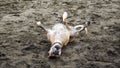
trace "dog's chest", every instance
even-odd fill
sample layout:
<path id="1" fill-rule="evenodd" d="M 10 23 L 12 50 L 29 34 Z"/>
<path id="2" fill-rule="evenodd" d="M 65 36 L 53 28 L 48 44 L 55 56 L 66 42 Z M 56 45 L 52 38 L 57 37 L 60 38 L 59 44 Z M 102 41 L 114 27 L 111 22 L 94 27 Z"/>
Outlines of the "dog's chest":
<path id="1" fill-rule="evenodd" d="M 60 24 L 55 24 L 52 29 L 53 31 L 58 32 L 66 32 L 67 30 L 66 26 L 62 24 L 58 23 Z"/>
<path id="2" fill-rule="evenodd" d="M 64 45 L 65 42 L 69 40 L 70 34 L 68 29 L 67 29 L 65 25 L 61 24 L 57 24 L 55 25 L 54 25 L 52 29 L 49 33 L 50 39 L 51 37 L 52 42 L 59 41 L 61 41 Z"/>
<path id="3" fill-rule="evenodd" d="M 68 31 L 65 25 L 61 24 L 55 24 L 52 29 L 51 32 L 53 34 L 55 34 L 53 35 L 58 37 L 66 34 Z"/>

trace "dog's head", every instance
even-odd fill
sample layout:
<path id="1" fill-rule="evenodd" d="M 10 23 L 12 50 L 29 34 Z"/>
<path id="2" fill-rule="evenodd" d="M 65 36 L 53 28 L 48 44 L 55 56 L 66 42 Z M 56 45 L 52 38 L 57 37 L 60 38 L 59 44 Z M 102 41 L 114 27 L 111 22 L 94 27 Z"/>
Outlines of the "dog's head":
<path id="1" fill-rule="evenodd" d="M 61 51 L 62 45 L 60 43 L 57 43 L 53 44 L 48 53 L 50 55 L 48 57 L 54 56 L 55 57 L 59 57 L 61 55 Z"/>

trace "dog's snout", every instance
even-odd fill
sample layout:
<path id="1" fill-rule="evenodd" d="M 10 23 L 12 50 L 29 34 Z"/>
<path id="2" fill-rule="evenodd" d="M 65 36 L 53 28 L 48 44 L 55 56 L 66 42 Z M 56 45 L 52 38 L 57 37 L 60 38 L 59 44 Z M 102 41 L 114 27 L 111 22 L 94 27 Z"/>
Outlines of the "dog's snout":
<path id="1" fill-rule="evenodd" d="M 59 55 L 59 51 L 57 49 L 54 53 L 53 51 L 53 54 L 58 55 Z"/>

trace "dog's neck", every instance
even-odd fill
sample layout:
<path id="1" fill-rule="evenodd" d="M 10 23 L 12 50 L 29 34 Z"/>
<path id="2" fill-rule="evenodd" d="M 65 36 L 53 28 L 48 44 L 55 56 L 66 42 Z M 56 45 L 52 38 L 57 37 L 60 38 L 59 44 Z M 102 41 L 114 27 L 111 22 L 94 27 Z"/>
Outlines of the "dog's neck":
<path id="1" fill-rule="evenodd" d="M 61 43 L 59 44 L 63 45 L 61 41 L 57 39 L 58 40 L 56 40 L 51 44 L 54 45 L 56 43 Z"/>
<path id="2" fill-rule="evenodd" d="M 63 47 L 63 44 L 60 42 L 55 42 L 51 45 L 53 45 L 53 47 L 57 45 L 58 46 L 61 48 Z"/>

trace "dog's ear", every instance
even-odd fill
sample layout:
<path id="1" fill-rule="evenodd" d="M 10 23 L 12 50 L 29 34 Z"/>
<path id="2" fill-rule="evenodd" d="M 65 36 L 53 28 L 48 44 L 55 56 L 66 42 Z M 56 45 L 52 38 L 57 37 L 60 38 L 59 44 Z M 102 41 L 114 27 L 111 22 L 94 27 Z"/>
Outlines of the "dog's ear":
<path id="1" fill-rule="evenodd" d="M 48 57 L 52 56 L 53 51 L 53 47 L 51 47 L 48 53 Z"/>

